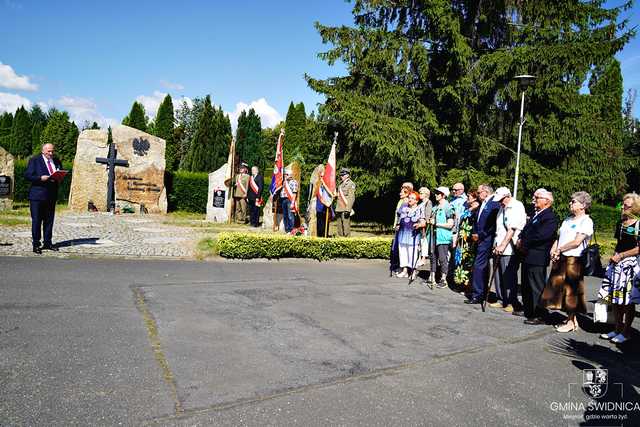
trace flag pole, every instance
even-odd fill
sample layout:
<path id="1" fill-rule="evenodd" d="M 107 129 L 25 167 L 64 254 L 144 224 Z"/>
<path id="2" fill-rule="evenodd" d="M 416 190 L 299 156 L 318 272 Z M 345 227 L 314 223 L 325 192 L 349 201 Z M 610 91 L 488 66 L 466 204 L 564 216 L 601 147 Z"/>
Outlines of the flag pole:
<path id="1" fill-rule="evenodd" d="M 326 238 L 328 237 L 329 221 L 329 207 L 325 207 L 326 209 L 325 225 L 324 236 Z"/>

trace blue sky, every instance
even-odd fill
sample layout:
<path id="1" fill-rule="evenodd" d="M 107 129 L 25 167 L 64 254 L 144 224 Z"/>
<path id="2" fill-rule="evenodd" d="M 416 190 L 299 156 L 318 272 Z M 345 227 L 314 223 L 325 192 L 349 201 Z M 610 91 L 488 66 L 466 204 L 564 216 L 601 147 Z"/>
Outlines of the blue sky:
<path id="1" fill-rule="evenodd" d="M 351 4 L 342 0 L 222 1 L 187 0 L 173 1 L 114 1 L 0 0 L 0 111 L 14 109 L 20 104 L 40 103 L 68 110 L 76 121 L 119 122 L 136 99 L 142 101 L 152 115 L 164 94 L 169 92 L 175 98 L 208 95 L 234 117 L 244 108 L 253 105 L 262 117 L 264 126 L 271 126 L 285 116 L 290 101 L 304 102 L 309 112 L 323 99 L 306 86 L 303 76 L 305 72 L 317 78 L 344 74 L 343 66 L 330 67 L 317 58 L 317 53 L 326 50 L 312 24 L 316 21 L 329 25 L 351 24 Z M 640 89 L 640 41 L 635 38 L 620 55 L 625 87 Z M 632 18 L 632 25 L 640 25 L 640 7 L 636 5 L 626 15 Z"/>

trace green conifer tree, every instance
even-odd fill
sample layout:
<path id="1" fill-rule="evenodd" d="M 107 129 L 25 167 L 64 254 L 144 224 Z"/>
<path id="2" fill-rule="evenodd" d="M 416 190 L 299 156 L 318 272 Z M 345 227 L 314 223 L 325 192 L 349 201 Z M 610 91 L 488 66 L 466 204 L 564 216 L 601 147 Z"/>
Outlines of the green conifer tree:
<path id="1" fill-rule="evenodd" d="M 337 124 L 345 141 L 339 147 L 338 155 L 359 174 L 359 190 L 382 194 L 396 188 L 399 181 L 409 180 L 428 186 L 455 178 L 477 185 L 480 178 L 496 185 L 510 185 L 513 181 L 521 93 L 513 79 L 519 73 L 536 75 L 535 84 L 527 91 L 520 175 L 521 189 L 528 193 L 541 186 L 554 190 L 561 201 L 578 188 L 589 190 L 599 199 L 611 197 L 622 187 L 618 130 L 605 132 L 601 125 L 621 110 L 615 95 L 604 101 L 594 85 L 590 94 L 580 93 L 591 75 L 602 76 L 614 86 L 617 73 L 611 61 L 635 33 L 618 17 L 632 2 L 609 8 L 600 0 L 579 2 L 568 0 L 473 2 L 458 0 L 446 2 L 382 2 L 371 0 L 355 0 L 353 10 L 354 28 L 317 26 L 323 41 L 334 46 L 320 56 L 330 64 L 343 60 L 348 70 L 348 76 L 321 80 L 306 77 L 310 86 L 327 97 L 327 102 L 318 110 Z"/>
<path id="2" fill-rule="evenodd" d="M 123 119 L 122 124 L 138 129 L 145 132 L 147 131 L 148 121 L 145 111 L 144 106 L 140 103 L 134 100 L 130 113 Z"/>
<path id="3" fill-rule="evenodd" d="M 11 145 L 11 132 L 13 120 L 13 115 L 8 112 L 4 112 L 0 117 L 0 144 L 5 150 L 10 151 Z"/>
<path id="4" fill-rule="evenodd" d="M 71 139 L 78 130 L 75 124 L 70 123 L 68 113 L 55 110 L 49 112 L 49 119 L 41 135 L 40 141 L 42 145 L 50 143 L 54 145 L 56 151 L 56 155 L 63 161 L 72 161 L 75 154 L 75 149 L 76 141 Z"/>
<path id="5" fill-rule="evenodd" d="M 175 123 L 173 103 L 170 95 L 166 95 L 159 107 L 158 110 L 155 121 L 155 130 L 154 135 L 158 136 L 166 141 L 165 157 L 166 161 L 166 167 L 168 170 L 172 170 L 176 169 L 178 165 L 176 153 L 177 151 L 176 143 L 174 137 L 174 129 Z"/>
<path id="6" fill-rule="evenodd" d="M 26 158 L 32 154 L 32 133 L 31 135 L 32 125 L 29 113 L 24 107 L 21 107 L 16 111 L 12 126 L 11 135 L 11 153 L 18 158 Z"/>
<path id="7" fill-rule="evenodd" d="M 197 128 L 185 159 L 183 169 L 190 171 L 194 171 L 211 172 L 215 170 L 215 163 L 216 159 L 215 146 L 216 132 L 214 120 L 215 113 L 211 103 L 210 95 L 207 95 L 204 100 L 203 110 L 198 119 Z"/>
<path id="8" fill-rule="evenodd" d="M 261 148 L 262 144 L 262 133 L 261 120 L 252 107 L 248 112 L 242 111 L 238 119 L 238 123 L 236 133 L 236 151 L 242 160 L 251 166 L 257 166 L 263 170 L 265 163 Z"/>

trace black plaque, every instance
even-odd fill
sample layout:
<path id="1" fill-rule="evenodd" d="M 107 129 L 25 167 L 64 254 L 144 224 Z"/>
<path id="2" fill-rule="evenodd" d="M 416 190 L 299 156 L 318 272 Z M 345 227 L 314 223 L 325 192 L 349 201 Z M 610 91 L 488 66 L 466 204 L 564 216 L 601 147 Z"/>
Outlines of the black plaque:
<path id="1" fill-rule="evenodd" d="M 11 177 L 3 175 L 0 175 L 0 197 L 4 197 L 12 195 L 11 194 L 12 187 L 11 182 Z"/>
<path id="2" fill-rule="evenodd" d="M 213 207 L 216 208 L 224 208 L 225 204 L 225 197 L 226 191 L 224 190 L 215 190 L 213 196 Z"/>

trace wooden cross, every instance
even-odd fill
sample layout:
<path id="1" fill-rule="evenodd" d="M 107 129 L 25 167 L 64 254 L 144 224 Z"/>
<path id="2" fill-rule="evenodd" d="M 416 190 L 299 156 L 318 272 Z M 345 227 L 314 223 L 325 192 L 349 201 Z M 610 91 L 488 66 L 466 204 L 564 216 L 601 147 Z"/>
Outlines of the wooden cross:
<path id="1" fill-rule="evenodd" d="M 115 212 L 115 167 L 118 166 L 128 167 L 129 165 L 128 160 L 117 159 L 117 150 L 114 143 L 110 143 L 109 146 L 108 156 L 106 158 L 100 157 L 96 157 L 96 163 L 107 165 L 108 174 L 107 203 L 107 210 L 111 212 Z"/>

